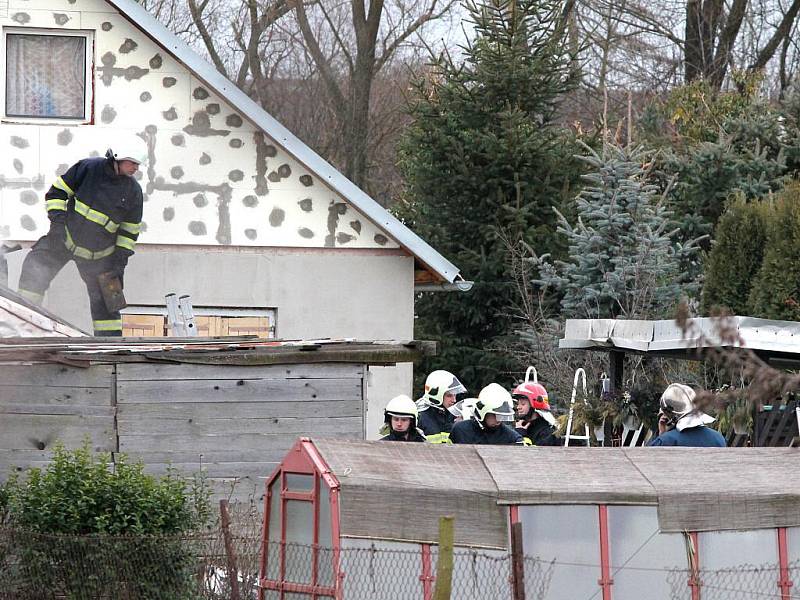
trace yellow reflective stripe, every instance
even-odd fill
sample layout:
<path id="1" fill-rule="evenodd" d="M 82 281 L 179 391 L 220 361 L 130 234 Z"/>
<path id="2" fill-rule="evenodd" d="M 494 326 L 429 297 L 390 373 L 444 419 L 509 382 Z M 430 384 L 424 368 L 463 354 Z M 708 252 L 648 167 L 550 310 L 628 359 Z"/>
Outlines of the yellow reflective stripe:
<path id="1" fill-rule="evenodd" d="M 61 190 L 67 193 L 69 197 L 74 196 L 74 192 L 65 182 L 62 177 L 58 177 L 56 181 L 53 183 L 53 187 Z"/>
<path id="2" fill-rule="evenodd" d="M 119 227 L 119 225 L 113 221 L 108 216 L 101 212 L 95 210 L 79 200 L 80 199 L 75 198 L 75 212 L 85 217 L 86 219 L 99 225 L 111 233 L 116 232 Z"/>
<path id="3" fill-rule="evenodd" d="M 36 304 L 41 304 L 45 295 L 38 293 L 26 290 L 22 288 L 18 288 L 18 292 L 20 295 Z"/>
<path id="4" fill-rule="evenodd" d="M 428 435 L 426 433 L 426 438 L 427 442 L 432 443 L 448 444 L 451 443 L 449 437 L 450 439 L 450 434 L 447 432 L 440 432 L 440 433 Z"/>
<path id="5" fill-rule="evenodd" d="M 116 246 L 133 251 L 135 246 L 136 241 L 126 236 L 122 235 L 117 235 L 116 242 Z"/>
<path id="6" fill-rule="evenodd" d="M 140 234 L 141 228 L 141 223 L 121 222 L 119 228 L 129 233 L 136 235 Z"/>
<path id="7" fill-rule="evenodd" d="M 530 438 L 526 437 L 523 437 L 523 445 L 528 446 L 533 446 L 535 445 Z"/>
<path id="8" fill-rule="evenodd" d="M 95 331 L 114 331 L 122 329 L 122 319 L 116 319 L 114 320 L 97 320 L 93 321 L 93 327 Z"/>
<path id="9" fill-rule="evenodd" d="M 102 250 L 96 251 L 92 251 L 76 245 L 74 242 L 68 229 L 65 227 L 66 238 L 65 241 L 65 245 L 70 252 L 76 257 L 88 260 L 95 260 L 107 257 L 114 253 L 115 249 L 115 246 L 110 246 Z"/>
<path id="10" fill-rule="evenodd" d="M 67 201 L 60 199 L 47 199 L 45 205 L 46 203 L 46 211 L 56 210 L 65 211 L 67 210 Z"/>

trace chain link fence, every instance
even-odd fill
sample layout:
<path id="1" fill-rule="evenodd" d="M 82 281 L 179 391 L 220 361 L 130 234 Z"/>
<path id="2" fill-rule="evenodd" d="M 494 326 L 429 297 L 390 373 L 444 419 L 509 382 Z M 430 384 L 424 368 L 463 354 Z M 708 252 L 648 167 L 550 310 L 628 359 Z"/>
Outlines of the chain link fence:
<path id="1" fill-rule="evenodd" d="M 76 536 L 43 534 L 0 527 L 0 600 L 257 600 L 261 549 L 261 519 L 256 508 L 244 505 L 231 505 L 231 527 L 217 523 L 206 530 L 178 536 Z M 339 582 L 344 600 L 430 600 L 435 584 L 438 555 L 436 546 L 348 540 L 339 555 Z M 647 572 L 647 578 L 669 589 L 668 600 L 692 600 L 691 582 L 698 584 L 702 600 L 800 600 L 800 559 L 790 562 L 784 578 L 778 565 L 749 566 L 713 570 L 701 569 L 693 580 L 689 569 L 637 569 Z M 269 544 L 264 600 L 304 600 L 332 598 L 336 581 L 333 550 L 309 544 Z M 503 551 L 456 549 L 453 556 L 452 600 L 512 600 L 513 560 Z M 549 562 L 526 556 L 522 562 L 525 600 L 579 600 L 567 589 L 556 589 L 552 584 L 554 570 L 576 568 L 572 563 Z M 591 574 L 597 600 L 603 597 L 595 572 L 599 574 L 600 565 L 577 565 Z M 628 600 L 624 593 L 610 584 L 614 600 Z M 612 579 L 625 569 L 612 568 Z M 638 599 L 651 598 L 644 589 Z"/>

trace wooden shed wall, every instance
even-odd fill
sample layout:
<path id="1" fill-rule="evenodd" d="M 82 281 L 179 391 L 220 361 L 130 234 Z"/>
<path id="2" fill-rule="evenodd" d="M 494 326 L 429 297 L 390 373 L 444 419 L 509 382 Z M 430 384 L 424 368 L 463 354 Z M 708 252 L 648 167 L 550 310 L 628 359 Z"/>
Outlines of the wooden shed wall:
<path id="1" fill-rule="evenodd" d="M 57 440 L 69 447 L 79 446 L 88 435 L 93 450 L 126 454 L 145 463 L 149 472 L 163 474 L 170 465 L 191 474 L 203 468 L 219 497 L 261 500 L 263 482 L 299 436 L 364 439 L 364 366 L 355 364 L 309 364 L 257 366 L 217 366 L 178 364 L 119 363 L 94 365 L 84 369 L 55 364 L 0 365 L 0 477 L 4 478 L 11 468 L 45 465 Z"/>

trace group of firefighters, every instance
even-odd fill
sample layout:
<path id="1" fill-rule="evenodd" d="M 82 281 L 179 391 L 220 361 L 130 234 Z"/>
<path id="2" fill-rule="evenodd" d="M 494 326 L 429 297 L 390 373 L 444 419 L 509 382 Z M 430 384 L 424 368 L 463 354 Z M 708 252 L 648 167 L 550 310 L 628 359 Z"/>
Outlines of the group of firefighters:
<path id="1" fill-rule="evenodd" d="M 526 381 L 518 385 L 510 392 L 498 383 L 491 383 L 482 389 L 476 398 L 457 399 L 468 391 L 457 377 L 448 371 L 438 370 L 429 374 L 425 383 L 423 396 L 416 402 L 406 395 L 399 395 L 390 400 L 385 409 L 381 441 L 410 442 L 425 442 L 441 444 L 513 444 L 531 446 L 559 446 L 563 443 L 556 435 L 556 419 L 552 413 L 546 388 L 538 382 Z M 707 426 L 715 419 L 699 410 L 695 402 L 695 392 L 688 386 L 681 384 L 670 384 L 661 396 L 657 436 L 649 444 L 653 446 L 680 446 L 723 447 L 727 445 L 721 434 Z"/>

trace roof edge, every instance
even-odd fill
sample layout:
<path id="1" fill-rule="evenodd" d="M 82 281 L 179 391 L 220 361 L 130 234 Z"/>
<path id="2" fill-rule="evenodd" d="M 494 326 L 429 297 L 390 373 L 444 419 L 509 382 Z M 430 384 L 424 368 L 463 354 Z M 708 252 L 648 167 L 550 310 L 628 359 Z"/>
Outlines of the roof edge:
<path id="1" fill-rule="evenodd" d="M 352 204 L 376 225 L 394 237 L 399 244 L 445 281 L 452 283 L 459 274 L 458 268 L 352 182 L 310 148 L 199 55 L 187 44 L 170 31 L 145 9 L 133 0 L 106 0 L 136 27 L 158 42 L 177 60 L 185 66 L 277 142 L 292 156 Z"/>

